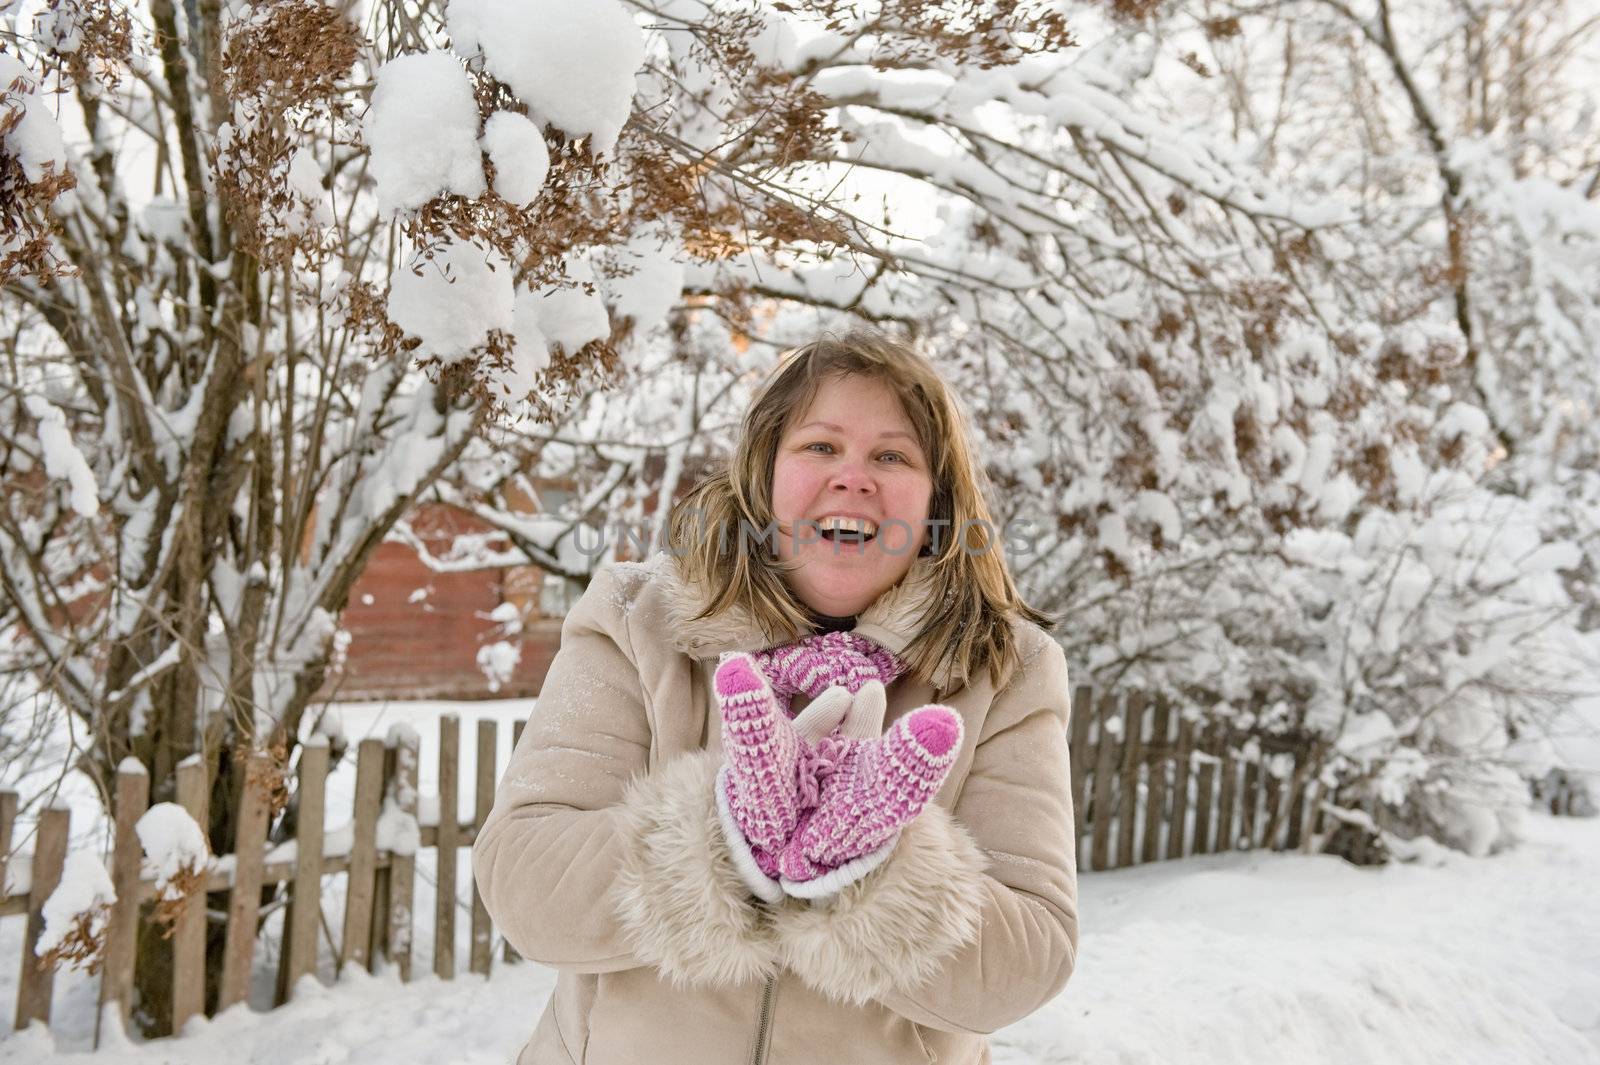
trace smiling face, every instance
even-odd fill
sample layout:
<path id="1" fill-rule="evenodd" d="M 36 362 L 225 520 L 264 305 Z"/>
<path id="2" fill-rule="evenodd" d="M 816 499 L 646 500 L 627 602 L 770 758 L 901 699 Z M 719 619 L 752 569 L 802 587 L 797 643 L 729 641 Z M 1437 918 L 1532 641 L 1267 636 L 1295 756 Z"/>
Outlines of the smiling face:
<path id="1" fill-rule="evenodd" d="M 906 575 L 925 536 L 933 485 L 927 460 L 901 404 L 888 385 L 871 377 L 834 375 L 822 379 L 808 408 L 794 417 L 780 439 L 773 466 L 772 505 L 779 529 L 779 557 L 799 563 L 785 578 L 794 594 L 813 611 L 834 616 L 855 616 Z M 847 531 L 841 537 L 828 530 L 841 523 L 848 530 L 865 528 L 866 537 Z"/>

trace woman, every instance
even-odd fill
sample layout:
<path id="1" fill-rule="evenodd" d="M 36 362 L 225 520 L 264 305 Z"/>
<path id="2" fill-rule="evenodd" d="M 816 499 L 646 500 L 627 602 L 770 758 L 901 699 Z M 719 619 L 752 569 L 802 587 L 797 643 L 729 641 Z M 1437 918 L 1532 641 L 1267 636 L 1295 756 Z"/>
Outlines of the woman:
<path id="1" fill-rule="evenodd" d="M 929 362 L 881 336 L 855 334 L 798 348 L 774 372 L 749 410 L 731 467 L 701 484 L 674 508 L 670 552 L 601 571 L 565 621 L 560 649 L 474 849 L 476 878 L 491 916 L 521 955 L 559 969 L 558 982 L 519 1065 L 976 1064 L 991 1060 L 983 1034 L 1019 1020 L 1055 996 L 1073 971 L 1077 941 L 1075 845 L 1067 747 L 1068 675 L 1063 653 L 1016 593 L 981 493 L 981 475 L 953 398 Z M 819 691 L 813 664 L 839 685 Z"/>

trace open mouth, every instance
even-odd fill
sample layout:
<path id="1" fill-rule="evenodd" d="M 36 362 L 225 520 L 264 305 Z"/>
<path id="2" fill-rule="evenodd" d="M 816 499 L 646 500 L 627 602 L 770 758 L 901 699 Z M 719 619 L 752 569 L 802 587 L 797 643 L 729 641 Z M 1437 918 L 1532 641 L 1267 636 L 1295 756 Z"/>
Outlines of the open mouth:
<path id="1" fill-rule="evenodd" d="M 876 523 L 863 519 L 828 517 L 817 522 L 819 534 L 824 541 L 841 545 L 864 545 L 874 541 L 879 531 Z"/>

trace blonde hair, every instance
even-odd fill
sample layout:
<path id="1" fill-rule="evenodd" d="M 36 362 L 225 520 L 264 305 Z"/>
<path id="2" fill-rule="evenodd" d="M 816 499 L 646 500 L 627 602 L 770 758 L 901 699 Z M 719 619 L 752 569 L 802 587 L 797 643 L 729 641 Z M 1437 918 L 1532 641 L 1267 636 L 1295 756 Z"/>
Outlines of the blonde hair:
<path id="1" fill-rule="evenodd" d="M 964 534 L 963 544 L 951 534 L 928 557 L 931 584 L 930 607 L 920 630 L 902 653 L 913 673 L 930 680 L 946 662 L 955 681 L 968 681 L 986 669 L 998 687 L 1018 663 L 1012 623 L 1017 618 L 1048 626 L 1051 620 L 1024 603 L 1010 574 L 984 492 L 986 479 L 975 458 L 968 430 L 952 392 L 929 361 L 905 345 L 873 332 L 853 331 L 842 337 L 826 336 L 789 353 L 766 380 L 746 414 L 732 462 L 694 487 L 673 509 L 668 539 L 686 581 L 708 595 L 699 618 L 710 617 L 738 603 L 748 610 L 767 636 L 777 641 L 814 628 L 813 615 L 793 595 L 782 577 L 788 565 L 761 548 L 761 537 L 726 536 L 727 530 L 767 528 L 773 521 L 772 478 L 779 441 L 793 419 L 807 410 L 824 378 L 856 375 L 882 382 L 895 393 L 929 462 L 932 488 L 928 517 Z"/>

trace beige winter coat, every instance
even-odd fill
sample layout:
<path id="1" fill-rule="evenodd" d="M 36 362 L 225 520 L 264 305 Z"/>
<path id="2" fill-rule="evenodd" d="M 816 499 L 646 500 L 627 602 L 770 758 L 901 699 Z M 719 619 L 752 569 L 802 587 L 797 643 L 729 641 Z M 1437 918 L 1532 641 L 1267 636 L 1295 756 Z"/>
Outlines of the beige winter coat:
<path id="1" fill-rule="evenodd" d="M 907 826 L 888 861 L 826 903 L 757 901 L 734 869 L 718 818 L 712 783 L 721 760 L 719 720 L 709 681 L 719 653 L 767 645 L 748 613 L 737 611 L 690 623 L 699 603 L 670 558 L 660 554 L 649 563 L 616 565 L 600 572 L 564 623 L 560 648 L 473 852 L 477 880 L 492 918 L 521 955 L 560 970 L 557 986 L 518 1065 L 978 1065 L 991 1059 L 983 1035 L 1026 1016 L 1060 992 L 1074 968 L 1078 934 L 1073 813 L 1069 788 L 1067 667 L 1060 647 L 1035 625 L 1018 626 L 1022 666 L 999 691 L 985 678 L 947 692 L 910 675 L 890 686 L 887 722 L 933 700 L 955 708 L 965 723 L 964 749 L 934 802 Z M 856 630 L 896 652 L 907 646 L 930 603 L 920 564 L 861 616 Z"/>

